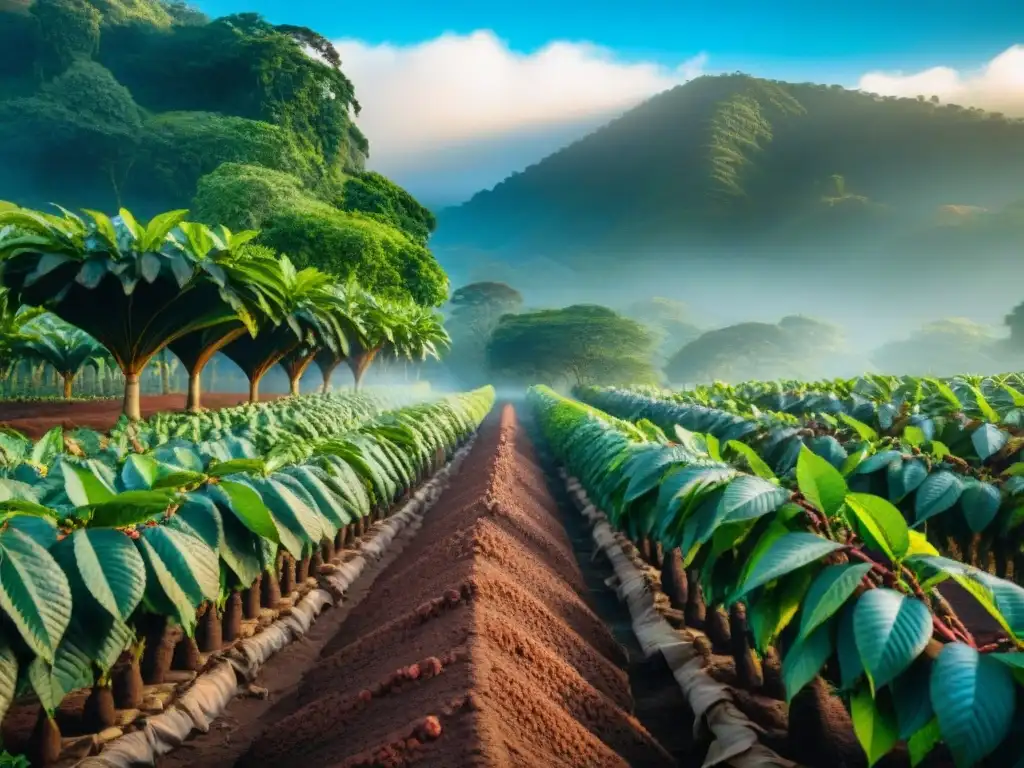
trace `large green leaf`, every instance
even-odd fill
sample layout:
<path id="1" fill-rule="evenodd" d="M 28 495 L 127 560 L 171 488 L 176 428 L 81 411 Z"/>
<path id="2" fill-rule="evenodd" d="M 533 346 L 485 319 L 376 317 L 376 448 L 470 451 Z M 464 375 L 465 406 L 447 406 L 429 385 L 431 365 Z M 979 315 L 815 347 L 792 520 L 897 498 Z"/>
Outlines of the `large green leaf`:
<path id="1" fill-rule="evenodd" d="M 102 503 L 88 507 L 89 521 L 91 527 L 122 527 L 135 525 L 155 518 L 167 512 L 177 500 L 176 492 L 170 488 L 161 490 L 141 490 L 125 491 Z"/>
<path id="2" fill-rule="evenodd" d="M 928 608 L 921 602 L 890 589 L 878 588 L 866 591 L 858 600 L 854 610 L 853 627 L 858 652 L 873 689 L 876 690 L 886 685 L 910 666 L 926 647 L 932 632 L 932 616 Z"/>
<path id="3" fill-rule="evenodd" d="M 1016 696 L 1015 685 L 1009 668 L 995 659 L 985 657 L 963 643 L 950 643 L 943 648 L 932 669 L 930 695 L 938 720 L 942 736 L 956 760 L 958 766 L 972 766 L 994 751 L 1009 734 L 1014 715 Z"/>
<path id="4" fill-rule="evenodd" d="M 746 462 L 751 472 L 757 476 L 767 480 L 771 480 L 775 479 L 775 475 L 767 463 L 765 463 L 753 448 L 737 440 L 731 440 L 726 443 L 726 448 L 740 455 Z"/>
<path id="5" fill-rule="evenodd" d="M 0 720 L 5 715 L 14 699 L 17 687 L 19 666 L 14 652 L 6 638 L 0 635 Z"/>
<path id="6" fill-rule="evenodd" d="M 64 490 L 70 503 L 75 506 L 80 507 L 107 502 L 114 498 L 115 494 L 90 468 L 75 465 L 67 461 L 61 461 L 61 471 L 64 483 Z"/>
<path id="7" fill-rule="evenodd" d="M 795 695 L 816 677 L 832 653 L 834 647 L 832 637 L 832 626 L 827 623 L 817 627 L 807 636 L 798 638 L 787 650 L 782 667 L 782 677 L 786 689 L 787 703 L 791 702 Z"/>
<path id="8" fill-rule="evenodd" d="M 931 473 L 918 489 L 915 496 L 915 523 L 920 523 L 953 507 L 959 499 L 963 489 L 963 484 L 958 476 L 946 470 Z"/>
<path id="9" fill-rule="evenodd" d="M 978 533 L 983 531 L 990 525 L 997 515 L 1002 499 L 999 490 L 988 482 L 972 481 L 966 484 L 960 499 L 960 505 L 968 525 L 973 532 Z"/>
<path id="10" fill-rule="evenodd" d="M 276 543 L 280 542 L 278 531 L 270 511 L 258 493 L 251 487 L 235 482 L 225 480 L 218 484 L 207 487 L 206 492 L 216 502 L 221 504 L 233 513 L 241 523 L 254 533 Z"/>
<path id="11" fill-rule="evenodd" d="M 145 565 L 132 540 L 122 532 L 111 529 L 78 529 L 56 545 L 52 551 L 56 560 L 66 572 L 75 568 L 82 583 L 96 601 L 115 618 L 127 620 L 141 600 L 145 590 Z"/>
<path id="12" fill-rule="evenodd" d="M 12 528 L 0 532 L 0 605 L 11 620 L 30 649 L 46 662 L 52 662 L 57 647 L 71 617 L 72 602 L 70 587 L 66 576 L 49 552 L 24 533 Z"/>
<path id="13" fill-rule="evenodd" d="M 216 600 L 220 592 L 219 567 L 218 556 L 198 538 L 163 526 L 143 527 L 139 541 L 141 551 L 165 596 L 174 606 L 183 626 L 191 626 L 194 622 L 194 608 L 204 600 Z M 147 593 L 150 586 L 147 582 Z"/>
<path id="14" fill-rule="evenodd" d="M 851 493 L 846 496 L 846 505 L 852 511 L 861 530 L 870 543 L 874 544 L 893 561 L 903 558 L 909 549 L 909 534 L 906 522 L 899 510 L 886 500 L 869 494 Z"/>
<path id="15" fill-rule="evenodd" d="M 745 595 L 757 588 L 810 564 L 843 547 L 842 545 L 813 534 L 801 532 L 791 532 L 783 535 L 773 542 L 770 546 L 751 568 L 746 580 L 740 585 L 729 599 L 730 603 L 740 600 Z"/>
<path id="16" fill-rule="evenodd" d="M 774 511 L 791 497 L 789 492 L 761 478 L 753 476 L 740 476 L 731 482 L 726 488 L 720 503 L 720 514 L 722 522 L 735 522 L 757 518 Z"/>
<path id="17" fill-rule="evenodd" d="M 806 638 L 817 628 L 834 615 L 852 595 L 864 577 L 873 567 L 867 563 L 841 564 L 828 566 L 819 573 L 812 584 L 804 600 L 799 637 Z"/>
<path id="18" fill-rule="evenodd" d="M 147 490 L 153 487 L 160 473 L 157 461 L 149 456 L 138 454 L 133 454 L 128 456 L 123 465 L 121 473 L 121 482 L 126 490 Z"/>
<path id="19" fill-rule="evenodd" d="M 869 766 L 873 766 L 896 746 L 898 739 L 898 731 L 895 716 L 875 701 L 869 691 L 861 689 L 854 693 L 851 699 L 850 711 L 855 733 L 868 759 Z"/>
<path id="20" fill-rule="evenodd" d="M 830 518 L 835 516 L 842 506 L 848 490 L 846 482 L 842 475 L 830 462 L 814 453 L 804 444 L 801 448 L 796 468 L 798 486 L 801 492 L 808 501 Z"/>

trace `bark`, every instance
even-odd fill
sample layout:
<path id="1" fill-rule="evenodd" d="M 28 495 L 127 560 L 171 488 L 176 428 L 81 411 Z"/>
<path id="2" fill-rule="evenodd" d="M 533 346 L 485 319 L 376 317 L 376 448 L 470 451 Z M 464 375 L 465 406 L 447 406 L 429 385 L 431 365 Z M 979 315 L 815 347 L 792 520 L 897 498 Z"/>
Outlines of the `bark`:
<path id="1" fill-rule="evenodd" d="M 746 607 L 741 603 L 736 603 L 731 606 L 730 613 L 730 630 L 732 650 L 737 678 L 739 685 L 748 690 L 754 691 L 762 687 L 764 681 L 761 666 L 750 644 L 746 612 Z"/>
<path id="2" fill-rule="evenodd" d="M 86 732 L 97 733 L 114 725 L 116 721 L 116 715 L 113 692 L 108 686 L 94 686 L 84 705 L 83 718 L 83 725 Z"/>
<path id="3" fill-rule="evenodd" d="M 63 385 L 63 395 L 64 399 L 69 399 L 72 397 L 73 387 L 73 382 L 75 377 L 75 373 L 62 373 Z"/>
<path id="4" fill-rule="evenodd" d="M 193 412 L 197 412 L 201 410 L 201 373 L 198 371 L 189 374 L 188 393 L 186 406 L 186 410 Z"/>
<path id="5" fill-rule="evenodd" d="M 243 601 L 241 592 L 234 592 L 227 601 L 222 619 L 222 642 L 226 643 L 235 641 L 238 637 L 241 631 L 241 627 L 243 612 Z"/>
<path id="6" fill-rule="evenodd" d="M 114 668 L 111 678 L 115 706 L 122 709 L 133 709 L 141 706 L 144 696 L 143 682 L 141 673 L 140 662 L 134 656 L 126 663 L 121 664 Z"/>
<path id="7" fill-rule="evenodd" d="M 661 578 L 663 591 L 669 599 L 671 607 L 678 610 L 685 610 L 688 600 L 688 585 L 681 552 L 679 548 L 674 548 L 663 558 L 662 573 Z"/>
<path id="8" fill-rule="evenodd" d="M 707 609 L 704 601 L 702 589 L 697 578 L 698 571 L 692 570 L 687 573 L 688 588 L 688 598 L 685 609 L 685 619 L 688 627 L 703 629 L 705 624 Z"/>
<path id="9" fill-rule="evenodd" d="M 62 738 L 58 725 L 47 713 L 44 708 L 40 708 L 39 718 L 30 740 L 28 752 L 28 756 L 32 766 L 39 766 L 44 767 L 53 765 L 59 760 L 62 748 Z"/>
<path id="10" fill-rule="evenodd" d="M 263 374 L 259 374 L 251 378 L 249 382 L 250 386 L 249 391 L 249 403 L 255 403 L 259 402 L 259 384 Z"/>
<path id="11" fill-rule="evenodd" d="M 141 420 L 141 401 L 140 394 L 139 373 L 125 373 L 125 385 L 123 403 L 123 412 L 130 420 L 135 421 Z"/>
<path id="12" fill-rule="evenodd" d="M 322 383 L 321 392 L 325 394 L 331 391 L 331 378 L 339 363 L 333 363 L 335 364 L 322 366 L 320 367 L 322 378 Z"/>
<path id="13" fill-rule="evenodd" d="M 347 361 L 350 367 L 353 372 L 356 390 L 361 389 L 363 378 L 381 349 L 376 348 L 351 357 Z"/>

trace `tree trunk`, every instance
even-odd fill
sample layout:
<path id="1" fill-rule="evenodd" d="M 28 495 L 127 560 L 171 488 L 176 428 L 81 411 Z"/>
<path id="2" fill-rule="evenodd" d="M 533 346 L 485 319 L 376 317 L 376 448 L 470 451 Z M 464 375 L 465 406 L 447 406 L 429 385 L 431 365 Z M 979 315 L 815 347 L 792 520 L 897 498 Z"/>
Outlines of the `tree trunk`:
<path id="1" fill-rule="evenodd" d="M 255 403 L 259 402 L 259 385 L 262 375 L 258 375 L 251 379 L 250 378 L 249 395 L 249 403 Z"/>
<path id="2" fill-rule="evenodd" d="M 123 404 L 123 412 L 130 420 L 135 421 L 141 420 L 141 405 L 139 375 L 138 373 L 133 372 L 125 374 L 125 382 Z"/>
<path id="3" fill-rule="evenodd" d="M 197 412 L 201 410 L 201 373 L 198 371 L 189 374 L 188 394 L 187 398 L 186 409 L 191 412 Z"/>
<path id="4" fill-rule="evenodd" d="M 298 376 L 289 378 L 290 392 L 290 396 L 300 396 L 300 386 L 301 374 Z"/>
<path id="5" fill-rule="evenodd" d="M 165 347 L 160 354 L 161 393 L 162 395 L 166 395 L 170 394 L 170 366 L 167 347 Z"/>
<path id="6" fill-rule="evenodd" d="M 63 395 L 64 399 L 70 399 L 72 396 L 74 376 L 75 377 L 74 373 L 62 373 L 63 383 Z"/>
<path id="7" fill-rule="evenodd" d="M 350 367 L 353 372 L 356 390 L 360 390 L 362 385 L 362 381 L 366 373 L 369 369 L 380 349 L 372 349 L 348 359 L 347 361 Z"/>
<path id="8" fill-rule="evenodd" d="M 321 367 L 321 372 L 323 381 L 321 389 L 321 393 L 325 394 L 331 391 L 331 380 L 333 373 L 337 367 L 337 362 L 335 364 L 325 368 Z"/>

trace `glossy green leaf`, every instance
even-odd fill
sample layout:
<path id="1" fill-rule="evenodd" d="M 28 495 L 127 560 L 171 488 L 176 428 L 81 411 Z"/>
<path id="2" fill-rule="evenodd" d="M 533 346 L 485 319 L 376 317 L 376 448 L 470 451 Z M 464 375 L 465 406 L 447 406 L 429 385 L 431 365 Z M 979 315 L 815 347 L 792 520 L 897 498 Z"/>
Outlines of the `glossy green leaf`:
<path id="1" fill-rule="evenodd" d="M 895 717 L 876 702 L 869 691 L 862 688 L 853 694 L 850 704 L 850 711 L 855 733 L 867 757 L 869 766 L 873 766 L 896 746 L 898 735 Z"/>
<path id="2" fill-rule="evenodd" d="M 963 489 L 963 484 L 958 476 L 946 470 L 931 473 L 918 489 L 915 496 L 915 522 L 920 523 L 953 507 L 959 499 Z"/>
<path id="3" fill-rule="evenodd" d="M 854 609 L 853 628 L 858 653 L 874 690 L 882 688 L 910 666 L 926 647 L 932 632 L 932 614 L 922 602 L 890 589 L 877 588 L 866 591 L 858 600 Z"/>
<path id="4" fill-rule="evenodd" d="M 1015 708 L 1016 690 L 1009 668 L 995 659 L 987 658 L 965 644 L 949 642 L 942 650 L 932 669 L 930 695 L 943 738 L 956 760 L 958 766 L 972 766 L 993 752 L 1009 734 Z"/>
<path id="5" fill-rule="evenodd" d="M 97 602 L 115 618 L 126 621 L 138 605 L 145 591 L 145 565 L 132 540 L 122 532 L 107 528 L 78 529 L 54 547 L 53 555 L 65 572 L 75 569 L 83 585 Z"/>
<path id="6" fill-rule="evenodd" d="M 843 505 L 847 490 L 847 484 L 841 473 L 825 459 L 815 454 L 805 446 L 802 446 L 796 468 L 796 473 L 799 489 L 807 500 L 830 518 L 835 516 Z"/>
<path id="7" fill-rule="evenodd" d="M 0 534 L 0 606 L 10 619 L 29 648 L 45 661 L 52 662 L 55 651 L 70 620 L 72 604 L 71 593 L 67 578 L 50 553 L 28 536 L 15 529 L 9 528 Z"/>
<path id="8" fill-rule="evenodd" d="M 736 590 L 729 600 L 730 604 L 740 599 L 751 591 L 819 560 L 830 553 L 842 548 L 841 544 L 823 538 L 814 534 L 799 532 L 792 532 L 783 535 L 773 542 L 752 567 L 745 581 Z"/>
<path id="9" fill-rule="evenodd" d="M 827 623 L 817 627 L 809 635 L 800 638 L 787 649 L 782 666 L 782 676 L 786 691 L 787 703 L 791 703 L 796 694 L 816 677 L 832 653 L 834 647 L 832 637 L 832 626 Z"/>
<path id="10" fill-rule="evenodd" d="M 731 482 L 726 488 L 720 503 L 720 514 L 722 522 L 734 522 L 757 518 L 774 511 L 791 497 L 789 492 L 760 478 L 752 476 L 740 476 Z"/>
<path id="11" fill-rule="evenodd" d="M 873 566 L 867 563 L 829 565 L 823 569 L 816 577 L 806 595 L 801 612 L 802 616 L 799 637 L 804 639 L 841 609 Z"/>
<path id="12" fill-rule="evenodd" d="M 876 545 L 892 560 L 902 559 L 907 553 L 909 548 L 909 533 L 907 524 L 899 510 L 886 500 L 869 494 L 851 493 L 846 496 L 846 504 L 853 514 L 861 530 L 872 544 Z"/>

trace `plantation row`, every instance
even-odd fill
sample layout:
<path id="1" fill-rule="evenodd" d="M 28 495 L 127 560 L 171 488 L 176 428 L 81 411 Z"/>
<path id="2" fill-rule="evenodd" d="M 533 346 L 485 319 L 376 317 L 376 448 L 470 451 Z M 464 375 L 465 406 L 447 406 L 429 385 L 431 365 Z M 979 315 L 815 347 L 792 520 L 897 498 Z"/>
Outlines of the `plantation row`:
<path id="1" fill-rule="evenodd" d="M 993 765 L 1017 766 L 1020 751 L 1011 735 L 1024 677 L 1024 588 L 943 555 L 885 498 L 870 492 L 873 472 L 854 473 L 869 457 L 858 455 L 843 472 L 834 459 L 811 449 L 812 433 L 775 435 L 774 446 L 795 438 L 792 465 L 780 480 L 761 457 L 765 445 L 739 441 L 763 430 L 747 428 L 730 414 L 618 392 L 585 391 L 581 395 L 627 416 L 628 421 L 537 386 L 529 395 L 556 458 L 580 481 L 593 502 L 663 570 L 662 580 L 686 605 L 686 623 L 706 630 L 711 641 L 730 646 L 739 684 L 755 690 L 765 686 L 765 664 L 781 655 L 781 675 L 791 712 L 810 701 L 812 683 L 822 676 L 839 691 L 871 765 L 895 749 L 905 750 L 916 767 L 941 743 L 962 767 L 989 759 Z M 958 585 L 1000 623 L 1004 638 L 980 642 L 956 615 L 939 589 L 947 581 Z M 675 427 L 674 417 L 696 414 L 725 431 L 702 434 Z M 660 421 L 675 433 L 670 440 L 656 423 Z M 733 463 L 723 460 L 722 451 L 732 452 Z"/>
<path id="2" fill-rule="evenodd" d="M 251 402 L 258 401 L 260 380 L 278 363 L 286 370 L 293 396 L 305 371 L 315 362 L 322 374 L 326 391 L 333 371 L 344 361 L 352 369 L 357 389 L 373 362 L 380 357 L 422 361 L 450 342 L 438 313 L 404 299 L 376 297 L 351 280 L 342 286 L 335 278 L 314 268 L 296 269 L 287 256 L 251 243 L 258 231 L 236 232 L 185 221 L 187 210 L 160 214 L 143 226 L 124 208 L 116 218 L 88 210 L 82 218 L 62 208 L 60 217 L 0 202 L 0 283 L 6 292 L 0 299 L 0 373 L 9 378 L 22 360 L 48 363 L 65 380 L 64 394 L 71 395 L 73 379 L 84 366 L 119 370 L 124 380 L 124 415 L 133 420 L 140 419 L 140 375 L 166 349 L 174 353 L 189 374 L 188 409 L 197 410 L 201 402 L 201 373 L 214 355 L 221 353 L 238 365 L 249 380 Z"/>
<path id="3" fill-rule="evenodd" d="M 209 637 L 212 624 L 229 626 L 224 610 L 244 610 L 250 619 L 308 575 L 311 562 L 333 556 L 334 548 L 405 495 L 470 436 L 493 405 L 494 389 L 489 388 L 380 413 L 378 401 L 363 396 L 299 398 L 204 415 L 154 419 L 148 426 L 149 444 L 129 436 L 129 450 L 115 438 L 83 449 L 83 444 L 50 436 L 36 444 L 27 460 L 9 465 L 2 486 L 8 499 L 0 503 L 0 605 L 7 617 L 0 640 L 0 712 L 5 712 L 16 696 L 33 695 L 43 704 L 43 734 L 57 731 L 52 718 L 62 699 L 73 690 L 93 686 L 91 700 L 110 695 L 111 671 L 119 660 L 132 659 L 138 676 L 140 656 L 149 681 L 159 679 L 160 647 L 169 627 L 180 626 L 188 636 Z M 282 432 L 294 432 L 293 439 L 281 441 Z"/>
<path id="4" fill-rule="evenodd" d="M 1020 582 L 1024 579 L 1024 464 L 1020 461 L 1024 442 L 1016 438 L 1000 447 L 989 439 L 998 429 L 992 425 L 947 420 L 941 434 L 949 443 L 930 438 L 922 425 L 906 424 L 897 437 L 880 437 L 874 430 L 848 417 L 853 428 L 837 429 L 815 417 L 796 423 L 767 414 L 742 416 L 722 410 L 660 399 L 629 391 L 588 389 L 579 393 L 584 400 L 612 414 L 632 420 L 646 418 L 670 433 L 675 425 L 709 436 L 715 457 L 727 460 L 769 481 L 792 476 L 800 454 L 805 447 L 841 471 L 852 490 L 879 495 L 898 507 L 909 525 L 921 531 L 944 554 Z"/>

